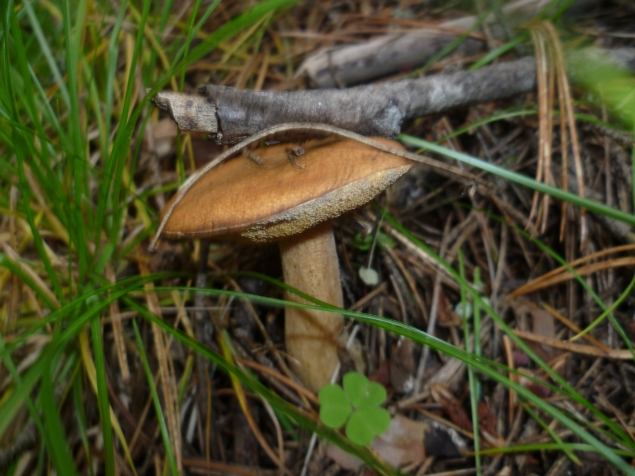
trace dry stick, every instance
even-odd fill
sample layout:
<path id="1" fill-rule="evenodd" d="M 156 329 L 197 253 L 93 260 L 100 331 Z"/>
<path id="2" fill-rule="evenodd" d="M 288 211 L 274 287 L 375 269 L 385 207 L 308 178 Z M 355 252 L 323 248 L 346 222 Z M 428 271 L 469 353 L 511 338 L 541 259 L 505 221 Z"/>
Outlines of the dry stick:
<path id="1" fill-rule="evenodd" d="M 473 29 L 479 21 L 478 16 L 470 15 L 440 22 L 409 30 L 403 33 L 391 31 L 363 42 L 324 49 L 308 55 L 299 68 L 297 75 L 305 75 L 315 87 L 326 88 L 370 82 L 377 78 L 399 73 L 406 66 L 417 68 L 430 62 L 442 51 L 447 49 L 461 35 Z M 548 6 L 549 2 L 544 0 L 514 0 L 494 8 L 494 12 L 483 18 L 482 25 L 484 31 L 491 30 L 493 37 L 504 42 L 513 37 L 513 30 L 535 17 Z M 473 32 L 451 51 L 452 56 L 464 61 L 466 56 L 480 53 L 487 49 L 485 43 L 477 32 Z M 569 6 L 563 17 L 565 22 L 572 20 L 571 16 L 587 10 L 594 5 L 600 3 L 598 0 L 576 0 Z M 389 24 L 396 24 L 397 20 L 391 18 Z M 482 19 L 482 11 L 477 13 Z"/>
<path id="2" fill-rule="evenodd" d="M 416 282 L 405 266 L 402 260 L 397 255 L 395 251 L 390 247 L 386 247 L 385 250 L 386 255 L 390 257 L 399 271 L 404 280 L 405 280 L 413 295 L 418 308 L 421 314 L 422 319 L 426 322 L 429 320 L 426 311 L 427 310 L 419 292 L 417 290 Z"/>
<path id="3" fill-rule="evenodd" d="M 613 349 L 600 341 L 594 337 L 590 333 L 583 334 L 583 330 L 577 326 L 570 320 L 561 314 L 555 309 L 543 302 L 542 307 L 550 314 L 578 335 L 581 334 L 581 337 L 605 352 L 610 353 Z M 569 341 L 572 342 L 573 338 Z"/>
<path id="4" fill-rule="evenodd" d="M 338 90 L 264 91 L 238 90 L 234 88 L 209 84 L 199 87 L 199 95 L 164 91 L 157 93 L 153 101 L 157 107 L 169 113 L 183 132 L 202 132 L 214 134 L 217 142 L 223 144 L 234 144 L 275 125 L 300 122 L 325 123 L 365 135 L 395 138 L 400 132 L 404 121 L 415 118 L 473 104 L 503 99 L 532 91 L 536 81 L 535 65 L 532 56 L 518 60 L 491 65 L 475 71 L 463 71 L 452 74 L 440 74 L 426 77 Z M 299 133 L 295 133 L 275 140 L 294 141 Z"/>
<path id="5" fill-rule="evenodd" d="M 545 157 L 550 151 L 551 145 L 547 139 L 547 127 L 545 115 L 551 113 L 548 111 L 547 90 L 547 71 L 548 67 L 546 54 L 544 48 L 544 41 L 537 28 L 530 31 L 536 52 L 536 71 L 538 95 L 539 133 L 538 158 L 536 176 L 536 181 L 543 181 L 543 176 L 550 171 L 544 171 L 546 161 Z M 532 224 L 535 217 L 538 223 L 540 214 L 538 207 L 540 193 L 534 191 L 532 203 L 528 220 L 528 226 L 532 227 L 532 235 L 537 232 L 539 223 Z M 548 212 L 543 209 L 543 214 Z"/>
<path id="6" fill-rule="evenodd" d="M 188 179 L 180 188 L 175 199 L 164 216 L 148 249 L 152 252 L 156 250 L 156 244 L 166 224 L 170 218 L 174 210 L 179 204 L 185 195 L 200 178 L 222 162 L 236 153 L 240 152 L 243 148 L 268 136 L 282 132 L 303 130 L 315 133 L 325 132 L 354 140 L 391 154 L 397 155 L 435 168 L 441 172 L 460 177 L 479 184 L 485 193 L 487 187 L 492 187 L 487 182 L 473 174 L 457 167 L 431 158 L 402 150 L 396 149 L 359 134 L 326 124 L 300 123 L 290 123 L 272 127 L 252 136 L 240 143 L 232 147 L 217 157 Z"/>
<path id="7" fill-rule="evenodd" d="M 117 300 L 113 300 L 110 304 L 109 308 L 110 310 L 111 322 L 116 351 L 123 382 L 127 385 L 130 381 L 130 373 L 125 345 L 125 339 L 120 310 Z M 106 266 L 105 272 L 106 277 L 112 284 L 116 283 L 116 275 L 113 266 L 109 262 Z"/>
<path id="8" fill-rule="evenodd" d="M 469 24 L 465 22 L 458 23 L 454 20 L 429 27 L 396 33 L 392 31 L 386 35 L 377 36 L 361 43 L 345 45 L 333 49 L 319 51 L 308 56 L 298 68 L 296 75 L 306 77 L 311 86 L 319 89 L 342 87 L 369 82 L 376 79 L 401 72 L 405 65 L 419 67 L 428 62 L 443 49 L 449 47 L 462 34 L 474 27 L 477 18 L 473 17 L 473 21 Z M 478 54 L 483 51 L 483 42 L 478 33 L 473 32 L 470 36 L 465 38 L 452 52 L 456 56 L 466 57 Z"/>
<path id="9" fill-rule="evenodd" d="M 558 76 L 558 93 L 559 97 L 558 102 L 561 113 L 559 114 L 560 130 L 561 168 L 562 166 L 561 181 L 561 186 L 564 191 L 568 191 L 568 176 L 569 166 L 568 151 L 569 147 L 568 142 L 566 111 L 563 115 L 563 106 L 565 103 L 565 90 L 563 84 L 567 81 L 566 72 L 563 65 L 559 63 L 557 58 L 556 65 L 560 70 Z M 559 239 L 560 243 L 564 241 L 565 231 L 567 224 L 567 211 L 571 205 L 564 200 L 561 205 L 561 222 Z M 553 41 L 559 41 L 556 35 Z M 572 293 L 571 288 L 568 293 Z"/>
<path id="10" fill-rule="evenodd" d="M 505 353 L 506 362 L 509 370 L 508 377 L 513 383 L 519 383 L 516 375 L 513 371 L 515 368 L 512 347 L 512 342 L 508 335 L 504 335 L 502 338 L 503 346 Z M 517 395 L 515 390 L 511 389 L 508 392 L 508 425 L 512 425 L 514 408 L 517 401 Z"/>
<path id="11" fill-rule="evenodd" d="M 633 355 L 629 349 L 614 349 L 607 353 L 597 347 L 581 344 L 577 344 L 566 341 L 562 341 L 558 339 L 546 337 L 530 333 L 517 330 L 513 330 L 514 334 L 524 340 L 538 343 L 570 352 L 593 357 L 621 360 L 633 360 Z"/>
<path id="12" fill-rule="evenodd" d="M 434 336 L 441 290 L 441 274 L 437 271 L 434 282 L 432 302 L 429 314 L 429 318 L 426 333 L 432 336 Z M 417 371 L 413 393 L 415 395 L 420 393 L 427 360 L 430 351 L 430 347 L 426 345 L 423 348 Z M 446 223 L 442 240 L 438 256 L 445 257 L 448 244 L 449 230 L 452 217 L 448 217 Z"/>
<path id="13" fill-rule="evenodd" d="M 171 384 L 173 375 L 171 368 L 168 362 L 168 348 L 165 341 L 163 332 L 157 324 L 151 323 L 153 334 L 155 349 L 157 356 L 159 371 L 161 376 L 160 381 L 163 396 L 166 422 L 172 445 L 178 471 L 182 473 L 182 457 L 181 436 L 180 427 L 178 419 L 178 401 L 176 393 L 176 388 Z M 156 316 L 161 316 L 160 304 L 152 282 L 147 282 L 144 286 L 147 304 L 149 311 Z M 144 261 L 140 260 L 138 264 L 140 272 L 143 276 L 150 275 L 148 266 Z"/>
<path id="14" fill-rule="evenodd" d="M 561 67 L 564 72 L 564 65 L 556 65 L 552 54 L 553 45 L 544 36 L 542 39 L 542 47 L 545 53 L 548 79 L 547 94 L 547 107 L 545 112 L 546 132 L 545 168 L 544 177 L 544 182 L 548 185 L 554 185 L 552 169 L 553 157 L 553 116 L 556 86 L 555 81 L 556 78 L 555 73 L 557 67 Z M 541 231 L 543 235 L 546 231 L 550 201 L 550 196 L 547 194 L 543 194 L 543 209 Z"/>
<path id="15" fill-rule="evenodd" d="M 273 423 L 276 430 L 277 442 L 278 443 L 279 457 L 280 461 L 284 462 L 284 444 L 283 433 L 278 419 L 271 405 L 265 398 L 261 396 L 261 401 Z"/>
<path id="16" fill-rule="evenodd" d="M 556 57 L 556 61 L 561 69 L 560 75 L 562 92 L 564 97 L 564 104 L 559 105 L 561 109 L 564 108 L 566 112 L 566 119 L 568 124 L 572 150 L 576 168 L 576 173 L 578 184 L 578 193 L 581 197 L 585 197 L 584 188 L 584 182 L 582 169 L 581 156 L 577 131 L 570 89 L 568 79 L 564 70 L 564 55 L 556 32 L 552 24 L 546 24 L 546 27 L 551 34 L 553 41 Z M 583 250 L 586 243 L 588 232 L 586 218 L 586 209 L 580 208 L 580 225 L 581 229 L 580 244 L 580 249 Z"/>
<path id="17" fill-rule="evenodd" d="M 567 269 L 561 268 L 556 269 L 557 273 L 550 272 L 518 288 L 507 296 L 506 301 L 509 301 L 517 297 L 551 286 L 567 281 L 572 280 L 576 277 Z M 631 257 L 615 258 L 609 261 L 602 261 L 579 267 L 573 269 L 579 276 L 583 276 L 608 269 L 614 269 L 620 267 L 635 266 L 635 258 Z"/>
<path id="18" fill-rule="evenodd" d="M 237 362 L 244 366 L 260 372 L 266 376 L 269 376 L 287 386 L 295 390 L 296 392 L 301 393 L 309 400 L 316 405 L 320 404 L 317 397 L 309 390 L 295 382 L 290 378 L 265 365 L 242 358 L 237 358 Z"/>
<path id="19" fill-rule="evenodd" d="M 507 302 L 516 297 L 534 290 L 543 288 L 547 285 L 542 284 L 545 280 L 549 280 L 555 276 L 568 272 L 569 268 L 576 269 L 576 273 L 580 268 L 578 266 L 589 261 L 593 261 L 610 254 L 635 250 L 635 245 L 629 244 L 602 250 L 592 254 L 584 256 L 573 261 L 568 262 L 568 267 L 562 266 L 538 277 L 517 289 L 504 300 Z M 609 263 L 613 263 L 612 259 Z M 515 294 L 520 291 L 520 294 Z"/>

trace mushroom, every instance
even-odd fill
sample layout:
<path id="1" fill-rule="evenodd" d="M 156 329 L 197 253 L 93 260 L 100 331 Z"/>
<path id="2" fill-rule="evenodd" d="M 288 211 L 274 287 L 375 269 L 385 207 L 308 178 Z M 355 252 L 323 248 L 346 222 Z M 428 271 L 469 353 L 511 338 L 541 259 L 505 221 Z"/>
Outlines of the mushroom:
<path id="1" fill-rule="evenodd" d="M 279 241 L 284 280 L 289 285 L 320 300 L 339 307 L 343 306 L 338 259 L 330 220 L 369 201 L 391 184 L 411 167 L 411 162 L 401 157 L 383 152 L 357 141 L 328 138 L 304 143 L 304 155 L 293 156 L 288 145 L 281 144 L 257 150 L 260 161 L 252 155 L 237 157 L 221 164 L 214 170 L 203 176 L 191 187 L 172 211 L 163 230 L 163 235 L 170 239 L 195 238 L 247 241 L 259 243 Z M 309 389 L 316 391 L 329 382 L 338 362 L 338 339 L 343 327 L 343 317 L 335 313 L 288 307 L 285 312 L 285 341 L 291 368 Z M 387 139 L 375 138 L 390 147 L 403 149 L 398 143 Z M 287 301 L 306 302 L 294 294 L 286 293 Z M 172 201 L 162 211 L 170 210 Z"/>

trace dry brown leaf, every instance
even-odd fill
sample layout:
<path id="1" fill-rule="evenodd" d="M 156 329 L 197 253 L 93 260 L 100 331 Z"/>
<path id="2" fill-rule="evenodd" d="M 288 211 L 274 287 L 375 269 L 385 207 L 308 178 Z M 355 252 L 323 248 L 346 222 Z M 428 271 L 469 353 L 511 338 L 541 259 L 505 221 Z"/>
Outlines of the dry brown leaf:
<path id="1" fill-rule="evenodd" d="M 410 463 L 423 461 L 426 455 L 424 441 L 426 434 L 430 428 L 429 423 L 415 421 L 400 415 L 396 415 L 392 418 L 389 428 L 372 442 L 370 446 L 384 460 L 394 467 L 400 467 Z M 333 445 L 329 444 L 326 447 L 326 454 L 334 461 L 344 469 L 356 471 L 363 465 L 362 461 Z"/>
<path id="2" fill-rule="evenodd" d="M 411 420 L 401 415 L 395 415 L 391 421 L 388 430 L 374 440 L 371 446 L 382 458 L 395 467 L 400 467 L 410 463 L 423 461 L 426 457 L 424 442 L 425 436 L 430 427 L 428 423 Z"/>

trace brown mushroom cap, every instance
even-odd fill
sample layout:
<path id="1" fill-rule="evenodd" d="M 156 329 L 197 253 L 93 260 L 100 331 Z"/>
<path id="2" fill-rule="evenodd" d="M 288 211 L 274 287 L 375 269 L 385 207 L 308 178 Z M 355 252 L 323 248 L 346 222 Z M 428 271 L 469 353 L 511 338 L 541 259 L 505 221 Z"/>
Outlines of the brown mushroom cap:
<path id="1" fill-rule="evenodd" d="M 244 155 L 227 161 L 205 175 L 186 193 L 168 220 L 163 233 L 168 238 L 197 238 L 236 239 L 240 236 L 248 240 L 259 242 L 271 241 L 298 233 L 319 223 L 336 217 L 369 201 L 391 184 L 411 167 L 411 161 L 352 140 L 327 139 L 309 141 L 303 145 L 305 153 L 294 160 L 306 168 L 295 167 L 290 163 L 289 152 L 294 146 L 283 144 L 254 150 L 264 163 L 260 166 Z M 401 145 L 388 139 L 374 138 L 392 147 L 402 149 Z M 169 202 L 163 213 L 171 207 Z"/>

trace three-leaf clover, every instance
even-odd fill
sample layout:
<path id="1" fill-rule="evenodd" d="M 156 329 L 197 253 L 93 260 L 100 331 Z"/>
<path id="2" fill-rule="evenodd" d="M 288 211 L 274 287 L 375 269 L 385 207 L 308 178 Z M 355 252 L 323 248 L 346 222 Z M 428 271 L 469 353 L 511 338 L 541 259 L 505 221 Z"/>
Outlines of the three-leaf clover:
<path id="1" fill-rule="evenodd" d="M 376 382 L 371 382 L 363 375 L 357 372 L 348 372 L 343 379 L 343 388 L 333 384 L 327 384 L 320 391 L 318 397 L 321 405 L 320 410 L 320 418 L 326 426 L 336 429 L 347 423 L 345 433 L 350 440 L 359 445 L 369 445 L 375 437 L 384 432 L 390 424 L 390 415 L 387 410 L 379 406 L 386 400 L 386 390 L 382 385 Z"/>

